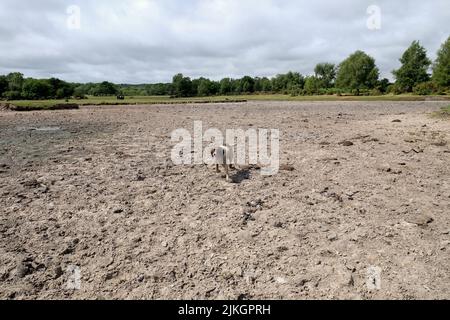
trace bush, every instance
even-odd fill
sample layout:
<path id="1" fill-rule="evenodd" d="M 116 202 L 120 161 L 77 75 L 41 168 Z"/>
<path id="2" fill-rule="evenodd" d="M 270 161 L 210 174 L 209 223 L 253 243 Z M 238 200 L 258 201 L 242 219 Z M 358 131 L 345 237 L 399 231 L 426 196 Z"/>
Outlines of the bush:
<path id="1" fill-rule="evenodd" d="M 3 96 L 8 100 L 16 100 L 21 99 L 21 93 L 18 91 L 8 91 L 3 94 Z"/>
<path id="2" fill-rule="evenodd" d="M 435 94 L 439 92 L 439 89 L 437 85 L 433 82 L 431 81 L 427 81 L 429 82 L 424 82 L 416 85 L 413 89 L 414 94 L 421 95 L 428 95 Z"/>
<path id="3" fill-rule="evenodd" d="M 407 92 L 407 90 L 397 83 L 394 84 L 389 86 L 387 92 L 391 94 L 398 95 Z"/>
<path id="4" fill-rule="evenodd" d="M 369 94 L 371 95 L 369 96 L 378 96 L 383 95 L 382 91 L 380 89 L 376 88 L 374 89 L 372 89 Z"/>

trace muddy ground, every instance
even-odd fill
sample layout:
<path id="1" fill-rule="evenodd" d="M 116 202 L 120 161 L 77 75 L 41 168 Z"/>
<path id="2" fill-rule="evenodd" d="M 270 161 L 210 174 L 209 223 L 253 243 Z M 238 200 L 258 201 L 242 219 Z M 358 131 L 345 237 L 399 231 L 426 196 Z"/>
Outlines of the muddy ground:
<path id="1" fill-rule="evenodd" d="M 450 121 L 428 116 L 446 103 L 438 102 L 332 102 L 326 103 L 250 102 L 242 104 L 106 107 L 83 107 L 79 110 L 28 113 L 0 112 L 0 299 L 10 299 L 450 299 Z M 171 161 L 171 131 L 180 127 L 193 131 L 193 120 L 202 120 L 204 128 L 276 128 L 282 131 L 281 164 L 293 167 L 294 171 L 283 171 L 272 177 L 263 177 L 256 168 L 235 174 L 236 183 L 228 183 L 209 166 L 175 166 Z"/>

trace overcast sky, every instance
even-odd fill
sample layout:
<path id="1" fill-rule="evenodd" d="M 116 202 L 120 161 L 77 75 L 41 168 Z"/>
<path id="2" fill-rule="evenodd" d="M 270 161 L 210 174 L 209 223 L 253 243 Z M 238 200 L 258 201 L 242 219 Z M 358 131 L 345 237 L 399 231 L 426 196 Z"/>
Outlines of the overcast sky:
<path id="1" fill-rule="evenodd" d="M 383 76 L 392 78 L 391 71 L 399 65 L 398 59 L 413 40 L 419 40 L 427 49 L 430 57 L 434 59 L 438 48 L 450 34 L 450 0 L 398 0 L 314 0 L 68 0 L 0 0 L 0 75 L 17 70 L 28 76 L 44 78 L 54 76 L 70 81 L 84 82 L 109 80 L 118 83 L 169 82 L 175 73 L 181 72 L 191 77 L 205 76 L 214 79 L 247 75 L 256 76 L 271 76 L 291 70 L 311 74 L 317 62 L 340 62 L 356 49 L 362 49 L 375 58 Z M 379 20 L 377 8 L 381 10 Z"/>

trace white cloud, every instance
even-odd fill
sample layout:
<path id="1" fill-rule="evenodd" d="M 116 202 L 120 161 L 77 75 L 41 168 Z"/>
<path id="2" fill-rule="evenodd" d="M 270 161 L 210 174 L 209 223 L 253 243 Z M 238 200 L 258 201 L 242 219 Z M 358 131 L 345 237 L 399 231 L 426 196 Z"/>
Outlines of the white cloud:
<path id="1" fill-rule="evenodd" d="M 417 38 L 429 51 L 430 57 L 434 58 L 438 47 L 450 34 L 450 0 L 419 1 L 357 0 L 332 1 L 276 0 L 74 0 L 65 1 L 51 0 L 33 1 L 1 0 L 0 8 L 0 72 L 21 71 L 28 76 L 41 77 L 55 76 L 72 81 L 93 81 L 110 80 L 120 83 L 136 83 L 170 81 L 173 74 L 181 72 L 193 77 L 206 76 L 216 79 L 227 76 L 237 77 L 242 75 L 267 76 L 291 70 L 310 74 L 316 63 L 326 61 L 338 63 L 355 50 L 361 49 L 375 57 L 383 76 L 391 77 L 390 72 L 398 66 L 398 59 L 409 44 Z M 371 4 L 381 7 L 382 21 L 381 30 L 368 30 L 366 22 L 368 17 L 366 10 Z M 67 28 L 67 8 L 71 5 L 79 5 L 81 12 L 81 28 L 73 31 Z"/>

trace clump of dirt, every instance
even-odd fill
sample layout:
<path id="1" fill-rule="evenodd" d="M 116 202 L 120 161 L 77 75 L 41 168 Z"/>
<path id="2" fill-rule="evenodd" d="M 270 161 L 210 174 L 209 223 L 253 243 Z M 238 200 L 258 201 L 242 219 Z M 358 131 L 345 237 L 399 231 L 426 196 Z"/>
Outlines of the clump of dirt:
<path id="1" fill-rule="evenodd" d="M 17 107 L 9 103 L 0 102 L 0 112 L 3 111 L 14 111 L 16 108 Z"/>

